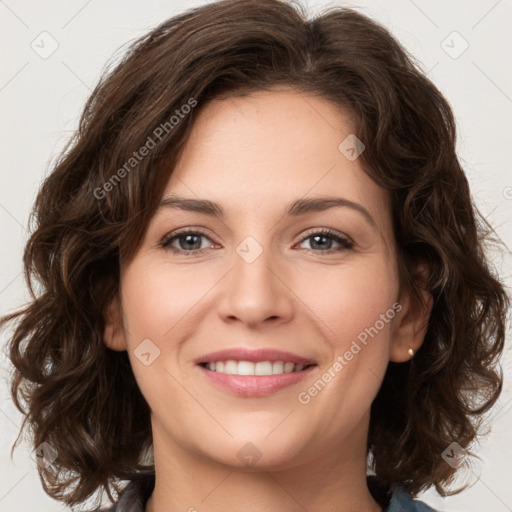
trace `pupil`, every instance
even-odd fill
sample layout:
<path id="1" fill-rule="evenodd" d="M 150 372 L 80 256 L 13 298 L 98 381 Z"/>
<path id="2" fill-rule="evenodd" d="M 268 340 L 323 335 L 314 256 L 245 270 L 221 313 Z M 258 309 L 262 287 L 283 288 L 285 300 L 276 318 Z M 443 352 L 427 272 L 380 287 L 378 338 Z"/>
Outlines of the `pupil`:
<path id="1" fill-rule="evenodd" d="M 313 246 L 317 246 L 319 248 L 326 248 L 324 247 L 330 248 L 330 242 L 332 242 L 333 241 L 329 238 L 325 236 L 321 235 L 317 235 L 313 236 Z M 323 242 L 318 243 L 318 240 L 323 240 Z M 328 241 L 327 242 L 327 243 L 324 242 Z M 315 248 L 317 247 L 312 247 Z"/>
<path id="2" fill-rule="evenodd" d="M 185 250 L 200 248 L 200 240 L 198 244 L 199 237 L 196 235 L 191 235 L 189 234 L 182 237 L 182 241 L 184 237 L 185 243 L 186 246 L 188 243 L 188 247 L 185 247 Z M 196 241 L 194 242 L 193 238 L 194 239 L 195 237 Z"/>

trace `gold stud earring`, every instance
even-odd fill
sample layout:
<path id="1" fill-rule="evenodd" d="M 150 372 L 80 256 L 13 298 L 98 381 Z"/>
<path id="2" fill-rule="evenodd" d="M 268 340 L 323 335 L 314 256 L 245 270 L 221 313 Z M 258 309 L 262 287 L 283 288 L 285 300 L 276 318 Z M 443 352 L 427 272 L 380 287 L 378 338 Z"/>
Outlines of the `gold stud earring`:
<path id="1" fill-rule="evenodd" d="M 408 353 L 412 358 L 414 355 L 414 350 L 411 348 L 408 349 Z"/>

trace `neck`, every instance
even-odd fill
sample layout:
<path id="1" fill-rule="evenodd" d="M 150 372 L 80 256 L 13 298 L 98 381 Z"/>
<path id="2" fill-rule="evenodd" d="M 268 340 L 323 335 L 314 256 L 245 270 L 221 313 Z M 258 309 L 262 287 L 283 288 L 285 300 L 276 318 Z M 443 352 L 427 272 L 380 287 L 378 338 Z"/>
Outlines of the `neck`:
<path id="1" fill-rule="evenodd" d="M 153 424 L 153 435 L 156 479 L 154 491 L 147 504 L 145 512 L 181 511 L 198 512 L 206 509 L 211 512 L 235 512 L 242 509 L 246 512 L 274 511 L 285 512 L 339 510 L 345 512 L 382 512 L 381 508 L 373 499 L 366 484 L 366 430 L 363 425 L 359 433 L 356 428 L 350 439 L 346 439 L 337 447 L 326 449 L 324 453 L 318 452 L 315 457 L 278 470 L 262 470 L 233 468 L 181 447 L 168 438 L 158 426 Z"/>

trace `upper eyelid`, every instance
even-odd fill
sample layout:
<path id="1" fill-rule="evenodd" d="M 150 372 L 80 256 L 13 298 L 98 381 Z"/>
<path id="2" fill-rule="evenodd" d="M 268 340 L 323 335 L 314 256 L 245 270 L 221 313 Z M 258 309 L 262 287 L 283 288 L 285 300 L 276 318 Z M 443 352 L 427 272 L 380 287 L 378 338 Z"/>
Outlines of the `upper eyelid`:
<path id="1" fill-rule="evenodd" d="M 356 243 L 352 239 L 352 238 L 345 234 L 331 228 L 311 228 L 305 231 L 299 235 L 297 242 L 299 242 L 316 234 L 325 234 L 334 238 L 336 237 L 346 241 L 352 244 Z"/>
<path id="2" fill-rule="evenodd" d="M 191 227 L 193 228 L 183 227 L 185 228 L 180 228 L 175 231 L 171 231 L 162 237 L 162 242 L 169 241 L 178 236 L 186 234 L 199 234 L 209 239 L 214 242 L 213 238 L 205 231 L 201 228 L 197 228 Z"/>

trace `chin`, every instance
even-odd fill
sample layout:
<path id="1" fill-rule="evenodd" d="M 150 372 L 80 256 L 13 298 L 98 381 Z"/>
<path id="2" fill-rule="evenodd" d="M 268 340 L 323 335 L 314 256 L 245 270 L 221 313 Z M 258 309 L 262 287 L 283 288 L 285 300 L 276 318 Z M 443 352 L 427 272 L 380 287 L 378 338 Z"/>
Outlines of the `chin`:
<path id="1" fill-rule="evenodd" d="M 311 443 L 304 437 L 298 438 L 289 435 L 289 430 L 284 428 L 281 434 L 274 432 L 267 436 L 268 430 L 263 434 L 259 431 L 255 436 L 252 428 L 249 434 L 246 430 L 243 435 L 235 435 L 233 431 L 234 438 L 230 438 L 226 435 L 223 439 L 212 439 L 211 444 L 203 449 L 203 453 L 216 462 L 233 468 L 237 471 L 247 472 L 274 471 L 284 470 L 298 465 L 300 460 L 306 459 Z"/>

